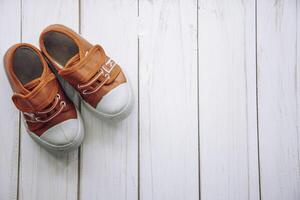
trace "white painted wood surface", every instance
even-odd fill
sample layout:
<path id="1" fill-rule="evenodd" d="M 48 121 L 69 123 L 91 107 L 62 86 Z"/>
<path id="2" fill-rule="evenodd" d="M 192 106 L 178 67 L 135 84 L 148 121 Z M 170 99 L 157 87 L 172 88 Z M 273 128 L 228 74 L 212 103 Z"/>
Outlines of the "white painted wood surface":
<path id="1" fill-rule="evenodd" d="M 85 140 L 81 149 L 80 194 L 80 199 L 99 200 L 97 199 L 110 200 L 118 200 L 122 199 L 135 200 L 138 198 L 138 128 L 137 103 L 136 103 L 133 111 L 127 120 L 117 123 L 102 122 L 92 113 L 87 110 L 82 110 L 82 113 L 86 127 L 86 135 Z M 137 0 L 125 1 L 113 1 L 109 0 L 97 1 L 82 1 L 81 8 L 81 34 L 94 44 L 101 44 L 104 48 L 107 54 L 117 62 L 124 70 L 130 79 L 135 96 L 135 102 L 137 102 L 137 75 L 138 70 L 137 61 Z"/>
<path id="2" fill-rule="evenodd" d="M 197 92 L 197 2 L 194 0 L 186 1 L 140 1 L 139 13 L 140 21 L 139 47 L 140 51 L 139 61 L 140 95 L 140 100 L 139 104 L 140 108 L 140 198 L 145 200 L 156 199 L 171 199 L 175 200 L 186 199 L 193 200 L 198 199 L 199 195 L 198 172 L 198 141 Z"/>
<path id="3" fill-rule="evenodd" d="M 26 132 L 24 127 L 22 125 L 20 151 L 20 169 L 19 192 L 19 199 L 25 200 L 34 199 L 51 200 L 56 199 L 73 200 L 77 199 L 77 193 L 78 155 L 77 151 L 64 155 L 54 155 L 49 153 L 32 140 L 30 136 Z M 62 23 L 78 31 L 78 23 L 79 19 L 78 10 L 79 10 L 77 1 L 69 0 L 64 1 L 56 0 L 50 2 L 45 0 L 40 1 L 40 0 L 31 1 L 23 0 L 22 7 L 22 41 L 38 46 L 39 36 L 43 29 L 50 24 L 57 23 Z"/>
<path id="4" fill-rule="evenodd" d="M 257 148 L 256 100 L 256 69 L 255 46 L 255 1 L 236 2 L 232 5 L 225 1 L 213 1 L 199 0 L 199 25 L 199 93 L 200 145 L 201 199 L 236 200 L 244 199 L 255 200 L 259 199 L 258 155 Z"/>
<path id="5" fill-rule="evenodd" d="M 298 48 L 300 44 L 300 3 L 295 0 L 221 1 L 213 0 L 98 0 L 52 0 L 1 0 L 0 5 L 0 55 L 3 56 L 8 47 L 21 41 L 37 45 L 40 32 L 49 24 L 62 23 L 79 32 L 94 44 L 101 44 L 109 55 L 121 65 L 131 80 L 135 96 L 135 107 L 129 118 L 117 124 L 99 121 L 90 111 L 82 110 L 86 128 L 86 136 L 82 147 L 77 151 L 64 155 L 53 155 L 38 146 L 26 133 L 22 124 L 19 128 L 19 115 L 11 101 L 11 92 L 2 65 L 0 71 L 1 81 L 0 120 L 0 200 L 18 199 L 27 200 L 100 200 L 183 200 L 300 200 L 300 137 L 299 133 L 300 117 L 300 71 L 299 67 L 300 55 Z"/>
<path id="6" fill-rule="evenodd" d="M 0 103 L 0 136 L 1 140 L 0 151 L 0 199 L 17 199 L 18 173 L 18 165 L 19 143 L 19 112 L 15 109 L 14 105 L 10 99 L 10 97 L 12 94 L 11 90 L 9 90 L 10 86 L 4 70 L 3 64 L 1 61 L 0 72 L 0 96 L 1 94 Z M 1 1 L 0 12 L 6 17 L 0 17 L 0 26 L 4 28 L 0 28 L 0 57 L 3 57 L 7 49 L 16 42 L 20 42 L 20 24 L 21 6 L 19 1 L 15 0 L 7 0 Z M 7 23 L 7 19 L 10 19 L 10 24 Z"/>
<path id="7" fill-rule="evenodd" d="M 297 62 L 299 58 L 299 42 L 297 45 L 297 26 L 300 19 L 297 15 L 297 1 L 274 1 L 264 0 L 258 2 L 257 9 L 258 18 L 257 27 L 258 94 L 258 110 L 261 164 L 261 179 L 262 199 L 272 199 L 279 200 L 283 199 L 296 200 L 300 199 L 300 149 L 299 114 L 299 96 L 300 92 L 299 77 L 299 72 L 300 68 Z"/>

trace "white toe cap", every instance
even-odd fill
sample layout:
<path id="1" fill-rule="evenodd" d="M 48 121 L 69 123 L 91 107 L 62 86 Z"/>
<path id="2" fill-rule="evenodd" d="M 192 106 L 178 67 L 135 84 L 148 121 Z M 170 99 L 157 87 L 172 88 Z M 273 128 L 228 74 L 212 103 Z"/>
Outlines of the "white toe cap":
<path id="1" fill-rule="evenodd" d="M 112 90 L 101 99 L 96 108 L 97 111 L 105 115 L 108 115 L 113 116 L 121 112 L 127 105 L 129 101 L 130 93 L 130 86 L 128 82 L 121 84 L 117 87 Z"/>
<path id="2" fill-rule="evenodd" d="M 80 120 L 78 119 L 69 119 L 58 124 L 49 129 L 40 136 L 40 140 L 41 139 L 52 145 L 59 146 L 66 145 L 71 143 L 74 141 L 78 134 Z"/>

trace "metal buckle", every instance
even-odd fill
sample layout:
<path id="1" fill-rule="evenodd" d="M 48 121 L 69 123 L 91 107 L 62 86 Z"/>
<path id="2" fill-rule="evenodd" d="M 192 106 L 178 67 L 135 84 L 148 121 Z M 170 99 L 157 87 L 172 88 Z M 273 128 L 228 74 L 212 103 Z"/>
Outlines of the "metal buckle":
<path id="1" fill-rule="evenodd" d="M 111 58 L 107 58 L 109 59 L 100 67 L 108 74 L 110 74 L 110 73 L 114 68 L 116 65 L 116 64 Z"/>

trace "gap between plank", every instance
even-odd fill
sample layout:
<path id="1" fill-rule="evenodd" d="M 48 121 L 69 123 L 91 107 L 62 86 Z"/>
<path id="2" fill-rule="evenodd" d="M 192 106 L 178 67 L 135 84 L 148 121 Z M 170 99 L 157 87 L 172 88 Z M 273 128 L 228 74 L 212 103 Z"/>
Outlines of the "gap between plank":
<path id="1" fill-rule="evenodd" d="M 200 96 L 199 89 L 199 23 L 198 25 L 199 19 L 199 0 L 197 0 L 196 5 L 196 28 L 197 32 L 196 36 L 197 44 L 197 81 L 197 120 L 198 144 L 198 192 L 199 194 L 198 199 L 201 200 L 201 162 L 201 158 L 200 151 L 201 153 L 200 144 L 200 107 L 199 98 L 200 100 L 199 94 Z"/>
<path id="2" fill-rule="evenodd" d="M 77 200 L 80 200 L 80 194 L 81 180 L 80 175 L 81 177 L 81 152 L 83 143 L 78 147 L 77 162 L 77 180 Z M 82 3 L 81 0 L 78 0 L 78 31 L 80 35 L 81 33 L 81 11 L 82 13 L 81 7 Z M 81 114 L 81 101 L 79 98 L 78 108 Z"/>
<path id="3" fill-rule="evenodd" d="M 256 76 L 256 119 L 257 125 L 256 123 L 257 133 L 257 151 L 258 169 L 258 179 L 259 195 L 259 199 L 261 200 L 261 176 L 260 169 L 261 171 L 260 162 L 260 144 L 259 121 L 259 102 L 258 104 L 259 99 L 258 95 L 259 91 L 258 86 L 258 60 L 257 55 L 258 57 L 257 47 L 258 43 L 257 42 L 257 0 L 255 0 L 255 58 Z"/>
<path id="4" fill-rule="evenodd" d="M 16 199 L 19 200 L 20 181 L 20 172 L 21 154 L 21 113 L 19 110 L 18 115 L 18 149 L 17 172 L 17 178 Z M 23 0 L 20 0 L 20 25 L 19 23 L 20 29 L 20 42 L 22 42 L 23 32 L 22 33 L 23 25 Z"/>
<path id="5" fill-rule="evenodd" d="M 140 43 L 139 32 L 137 32 L 137 103 L 138 101 L 137 110 L 137 121 L 138 119 L 137 126 L 138 131 L 137 136 L 138 137 L 137 140 L 138 150 L 137 155 L 138 153 L 137 174 L 137 199 L 139 200 L 141 199 L 140 188 L 140 149 Z M 137 17 L 139 20 L 139 12 L 140 8 L 139 0 L 137 0 Z M 139 26 L 138 28 L 139 31 Z M 137 24 L 139 25 L 139 23 Z"/>
<path id="6" fill-rule="evenodd" d="M 138 200 L 140 200 L 140 84 L 139 75 L 140 69 L 139 71 L 140 61 L 140 44 L 140 40 L 138 35 L 137 42 L 138 42 L 137 44 L 138 56 L 137 60 L 138 64 L 137 73 L 138 77 L 138 95 L 137 93 L 138 99 L 138 109 L 137 113 L 138 117 L 137 116 L 138 122 L 138 140 L 138 170 L 137 172 L 138 184 L 137 188 L 138 192 Z"/>
<path id="7" fill-rule="evenodd" d="M 298 8 L 298 1 L 296 1 L 296 34 L 296 42 L 295 49 L 296 53 L 295 70 L 295 85 L 296 103 L 296 122 L 298 122 L 299 113 L 298 112 L 299 108 L 298 97 L 297 90 L 298 92 L 298 81 L 297 83 L 298 77 L 298 64 L 297 60 L 298 54 Z M 298 160 L 298 164 L 300 168 L 300 154 L 299 131 L 299 127 L 297 124 L 296 128 L 297 134 L 297 143 L 298 149 L 297 147 Z"/>

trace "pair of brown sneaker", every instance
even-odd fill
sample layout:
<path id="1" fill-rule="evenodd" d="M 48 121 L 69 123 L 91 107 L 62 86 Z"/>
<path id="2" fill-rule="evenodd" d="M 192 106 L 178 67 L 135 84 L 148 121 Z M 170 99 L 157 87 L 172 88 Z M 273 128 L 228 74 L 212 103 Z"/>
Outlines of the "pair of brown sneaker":
<path id="1" fill-rule="evenodd" d="M 79 96 L 82 100 L 82 105 L 94 113 L 102 119 L 107 119 L 112 120 L 125 118 L 130 113 L 133 103 L 133 98 L 131 88 L 127 78 L 118 64 L 105 54 L 103 48 L 99 45 L 92 45 L 75 32 L 65 26 L 56 24 L 48 26 L 41 34 L 39 40 L 41 51 L 32 45 L 24 43 L 17 44 L 8 49 L 4 57 L 4 66 L 11 86 L 14 93 L 12 99 L 15 105 L 21 112 L 27 131 L 32 138 L 48 150 L 57 151 L 69 151 L 77 148 L 82 142 L 84 135 L 84 126 L 79 112 L 71 100 Z M 60 85 L 57 76 L 61 82 Z"/>

